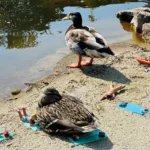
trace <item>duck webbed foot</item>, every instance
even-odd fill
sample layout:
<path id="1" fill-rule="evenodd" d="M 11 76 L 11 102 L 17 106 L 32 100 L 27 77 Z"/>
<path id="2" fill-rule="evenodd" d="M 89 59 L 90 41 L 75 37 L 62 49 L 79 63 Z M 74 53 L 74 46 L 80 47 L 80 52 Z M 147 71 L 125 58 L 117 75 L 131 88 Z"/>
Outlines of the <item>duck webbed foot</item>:
<path id="1" fill-rule="evenodd" d="M 80 64 L 76 63 L 72 63 L 72 64 L 67 66 L 67 67 L 72 68 L 80 68 L 82 66 Z"/>
<path id="2" fill-rule="evenodd" d="M 92 64 L 93 62 L 93 58 L 92 58 L 88 61 L 81 61 L 81 66 L 87 66 Z"/>
<path id="3" fill-rule="evenodd" d="M 87 66 L 92 64 L 93 62 L 93 58 L 92 58 L 88 61 L 82 61 L 82 57 L 80 55 L 79 58 L 78 63 L 74 63 L 68 66 L 70 68 L 80 68 L 82 66 Z"/>
<path id="4" fill-rule="evenodd" d="M 89 61 L 82 61 L 81 64 L 81 66 L 87 66 L 93 64 Z"/>
<path id="5" fill-rule="evenodd" d="M 78 62 L 79 63 L 73 63 L 70 65 L 66 67 L 73 68 L 80 68 L 81 66 L 82 57 L 80 56 L 79 55 Z"/>

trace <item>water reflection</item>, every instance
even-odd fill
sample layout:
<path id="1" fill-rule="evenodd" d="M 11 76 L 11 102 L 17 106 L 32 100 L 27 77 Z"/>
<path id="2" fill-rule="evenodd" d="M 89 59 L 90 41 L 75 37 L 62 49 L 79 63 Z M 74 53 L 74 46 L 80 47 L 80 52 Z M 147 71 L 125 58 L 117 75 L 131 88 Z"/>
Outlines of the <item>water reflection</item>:
<path id="1" fill-rule="evenodd" d="M 0 77 L 0 94 L 1 100 L 5 95 L 9 93 L 16 88 L 22 88 L 25 82 L 33 82 L 49 75 L 53 72 L 52 66 L 63 57 L 66 56 L 65 49 L 66 51 L 64 36 L 66 30 L 71 23 L 71 21 L 60 21 L 60 19 L 67 15 L 72 11 L 80 11 L 83 17 L 84 25 L 92 26 L 98 31 L 105 37 L 109 44 L 115 42 L 119 42 L 131 39 L 131 33 L 126 32 L 127 29 L 123 30 L 118 20 L 114 15 L 119 11 L 127 9 L 132 9 L 136 7 L 142 7 L 148 4 L 144 2 L 138 2 L 133 0 L 129 1 L 119 0 L 73 0 L 75 1 L 67 0 L 4 0 L 0 0 L 0 8 L 1 12 L 0 17 L 0 68 L 1 72 Z M 65 48 L 58 55 L 57 50 L 63 47 Z M 138 3 L 124 3 L 126 2 L 136 2 Z M 106 5 L 108 4 L 117 4 L 115 5 Z"/>
<path id="2" fill-rule="evenodd" d="M 7 37 L 8 43 L 7 48 L 9 49 L 18 48 L 18 49 L 30 47 L 35 47 L 38 43 L 37 41 L 36 43 L 37 33 L 32 31 L 27 31 L 29 32 L 12 32 L 8 33 Z"/>
<path id="3" fill-rule="evenodd" d="M 19 49 L 23 48 L 34 47 L 38 45 L 37 39 L 39 31 L 42 35 L 44 33 L 48 34 L 52 34 L 52 32 L 50 29 L 50 23 L 59 20 L 65 16 L 64 11 L 64 7 L 69 6 L 78 6 L 83 7 L 94 8 L 103 5 L 128 2 L 135 2 L 138 0 L 126 0 L 128 1 L 120 0 L 76 0 L 72 1 L 64 0 L 52 0 L 54 1 L 46 0 L 0 0 L 0 8 L 1 12 L 0 19 L 1 20 L 0 25 L 0 45 L 5 47 L 8 49 L 19 48 Z M 93 9 L 91 9 L 91 14 L 89 15 L 89 19 L 92 23 L 96 20 L 93 13 Z"/>
<path id="4" fill-rule="evenodd" d="M 12 0 L 14 1 L 9 0 L 5 1 L 1 0 L 0 3 L 1 9 L 0 7 L 1 12 L 0 19 L 1 20 L 0 25 L 0 31 L 1 35 L 0 38 L 4 40 L 1 40 L 1 45 L 5 46 L 9 49 L 16 48 L 20 48 L 33 47 L 37 45 L 39 43 L 36 41 L 38 34 L 36 34 L 40 31 L 44 31 L 46 33 L 51 33 L 49 24 L 51 21 L 55 21 L 65 16 L 66 15 L 61 12 L 63 11 L 63 7 L 56 7 L 56 5 L 52 5 L 48 0 L 43 1 L 41 0 L 33 0 L 35 1 L 29 0 L 22 0 L 24 1 L 18 0 Z M 7 47 L 6 44 L 6 40 L 7 42 Z"/>
<path id="5" fill-rule="evenodd" d="M 127 32 L 131 32 L 132 34 L 132 38 L 133 42 L 140 45 L 141 46 L 142 46 L 146 47 L 150 49 L 150 45 L 149 42 L 144 41 L 144 38 L 143 40 L 142 35 L 136 32 L 132 25 L 126 22 L 122 21 L 120 21 L 121 26 L 122 24 L 123 29 L 127 31 Z"/>
<path id="6" fill-rule="evenodd" d="M 121 0 L 84 0 L 84 3 L 90 8 L 98 7 L 98 6 L 110 4 L 116 4 L 128 2 L 137 2 L 137 0 L 125 0 L 127 1 Z"/>
<path id="7" fill-rule="evenodd" d="M 93 22 L 97 20 L 95 18 L 93 12 L 94 9 L 91 9 L 90 14 L 88 17 L 89 17 L 89 21 Z"/>

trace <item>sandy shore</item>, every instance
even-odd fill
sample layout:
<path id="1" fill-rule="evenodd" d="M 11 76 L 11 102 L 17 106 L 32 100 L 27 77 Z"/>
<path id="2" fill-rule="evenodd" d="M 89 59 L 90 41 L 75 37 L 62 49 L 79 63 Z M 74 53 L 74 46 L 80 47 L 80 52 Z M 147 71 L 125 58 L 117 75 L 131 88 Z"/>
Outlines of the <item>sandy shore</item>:
<path id="1" fill-rule="evenodd" d="M 111 48 L 119 54 L 117 58 L 112 57 L 101 59 L 95 59 L 93 65 L 79 69 L 69 69 L 65 67 L 72 62 L 77 62 L 77 56 L 73 54 L 70 54 L 65 57 L 55 66 L 55 71 L 58 72 L 34 84 L 30 92 L 19 94 L 16 99 L 11 99 L 0 102 L 1 109 L 0 112 L 0 129 L 5 129 L 5 126 L 10 132 L 15 133 L 14 139 L 0 143 L 0 149 L 3 150 L 52 150 L 68 150 L 72 149 L 77 150 L 85 150 L 89 149 L 94 150 L 106 150 L 110 149 L 117 150 L 146 150 L 150 149 L 150 113 L 143 116 L 137 115 L 117 108 L 116 106 L 122 101 L 126 101 L 145 106 L 150 107 L 150 90 L 150 71 L 146 73 L 144 66 L 139 64 L 136 60 L 137 57 L 150 58 L 150 52 L 143 48 L 141 48 L 128 42 L 119 43 L 110 45 Z M 72 147 L 73 144 L 68 141 L 67 138 L 59 135 L 50 136 L 41 131 L 33 131 L 27 128 L 19 122 L 19 119 L 15 110 L 20 107 L 26 106 L 29 113 L 34 111 L 37 105 L 38 98 L 41 92 L 48 87 L 55 87 L 62 93 L 68 94 L 80 98 L 84 102 L 87 107 L 95 113 L 101 123 L 100 129 L 101 129 L 107 134 L 109 138 L 105 140 L 87 144 L 85 145 Z M 117 95 L 115 100 L 111 101 L 108 100 L 100 101 L 101 96 L 108 90 L 111 81 L 115 81 L 116 86 L 122 84 L 126 85 L 125 91 Z"/>

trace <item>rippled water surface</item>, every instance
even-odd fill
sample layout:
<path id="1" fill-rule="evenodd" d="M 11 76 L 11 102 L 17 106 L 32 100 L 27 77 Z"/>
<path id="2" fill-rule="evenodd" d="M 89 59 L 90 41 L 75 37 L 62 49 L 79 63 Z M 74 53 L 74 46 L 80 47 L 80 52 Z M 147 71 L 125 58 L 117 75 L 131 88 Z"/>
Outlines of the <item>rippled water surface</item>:
<path id="1" fill-rule="evenodd" d="M 83 20 L 83 24 L 94 27 L 97 30 L 105 37 L 109 44 L 112 43 L 132 39 L 133 41 L 143 43 L 141 37 L 136 35 L 132 33 L 128 24 L 121 22 L 117 19 L 115 15 L 118 11 L 140 7 L 145 6 L 149 6 L 149 1 L 140 1 L 132 0 L 128 1 L 118 0 L 76 0 L 72 1 L 66 0 L 52 0 L 54 1 L 46 0 L 0 0 L 0 8 L 1 12 L 0 17 L 0 82 L 0 93 L 1 99 L 8 95 L 12 89 L 23 88 L 25 82 L 29 82 L 37 80 L 51 74 L 53 65 L 57 62 L 69 52 L 66 47 L 64 37 L 65 32 L 68 27 L 71 23 L 71 21 L 61 21 L 61 19 L 72 11 L 78 11 L 82 14 Z"/>

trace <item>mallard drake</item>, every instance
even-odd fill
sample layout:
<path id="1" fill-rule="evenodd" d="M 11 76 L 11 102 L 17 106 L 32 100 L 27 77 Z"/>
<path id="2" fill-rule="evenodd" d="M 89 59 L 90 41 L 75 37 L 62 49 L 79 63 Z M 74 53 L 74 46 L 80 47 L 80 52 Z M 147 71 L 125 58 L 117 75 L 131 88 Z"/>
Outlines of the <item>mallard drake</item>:
<path id="1" fill-rule="evenodd" d="M 95 118 L 94 114 L 89 111 L 83 104 L 80 100 L 75 97 L 74 97 L 67 95 L 60 95 L 60 94 L 56 89 L 48 88 L 40 99 L 38 103 L 37 112 L 37 120 L 44 130 L 49 133 L 54 132 L 60 133 L 75 134 L 89 132 L 94 130 L 98 128 L 98 122 Z"/>
<path id="2" fill-rule="evenodd" d="M 72 51 L 78 55 L 79 55 L 79 58 L 78 63 L 74 63 L 68 66 L 68 67 L 73 68 L 77 68 L 82 66 L 91 65 L 93 61 L 93 57 L 94 58 L 104 57 L 110 55 L 115 55 L 115 53 L 111 50 L 103 36 L 94 29 L 94 28 L 86 26 L 82 26 L 82 17 L 80 13 L 78 12 L 73 12 L 69 14 L 70 15 L 65 17 L 61 20 L 72 20 L 73 22 L 73 23 L 67 30 L 65 34 L 65 38 L 67 47 Z M 91 57 L 90 61 L 82 61 L 82 56 L 86 56 Z"/>

